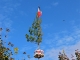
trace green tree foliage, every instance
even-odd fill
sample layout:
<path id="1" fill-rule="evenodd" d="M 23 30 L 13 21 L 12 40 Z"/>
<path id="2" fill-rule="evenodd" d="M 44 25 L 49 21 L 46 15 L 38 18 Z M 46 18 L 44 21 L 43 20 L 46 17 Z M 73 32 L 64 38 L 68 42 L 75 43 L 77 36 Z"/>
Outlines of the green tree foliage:
<path id="1" fill-rule="evenodd" d="M 80 60 L 80 51 L 78 51 L 78 48 L 75 53 L 76 57 L 76 60 Z"/>
<path id="2" fill-rule="evenodd" d="M 76 59 L 75 57 L 74 59 L 74 57 L 71 53 L 72 56 L 72 58 L 71 56 L 72 60 L 80 60 L 80 51 L 77 50 L 79 49 L 75 50 Z M 60 52 L 59 54 L 59 58 L 58 56 L 59 60 L 69 60 L 69 59 L 66 54 L 64 54 Z"/>
<path id="3" fill-rule="evenodd" d="M 11 55 L 13 55 L 11 50 L 9 50 L 11 49 L 5 46 L 6 42 L 5 43 L 3 39 L 2 41 L 2 35 L 1 34 L 2 28 L 0 28 L 0 60 L 9 60 L 10 57 L 11 59 Z M 10 43 L 10 42 L 6 45 L 11 45 L 13 48 L 13 44 Z M 7 32 L 9 32 L 9 29 L 6 29 Z M 7 36 L 8 35 L 5 35 L 5 39 Z"/>
<path id="4" fill-rule="evenodd" d="M 29 28 L 29 34 L 26 34 L 27 41 L 30 42 L 36 42 L 38 44 L 42 42 L 42 33 L 41 24 L 41 20 L 42 22 L 41 18 L 38 18 L 36 14 L 36 17 L 32 24 L 32 27 Z"/>
<path id="5" fill-rule="evenodd" d="M 7 60 L 10 56 L 12 53 L 10 49 L 4 46 L 3 40 L 0 40 L 1 41 L 0 44 L 0 59 L 2 60 L 6 59 Z"/>
<path id="6" fill-rule="evenodd" d="M 69 59 L 65 53 L 61 53 L 60 51 L 59 55 L 60 54 L 58 58 L 60 59 L 58 60 L 69 60 Z"/>

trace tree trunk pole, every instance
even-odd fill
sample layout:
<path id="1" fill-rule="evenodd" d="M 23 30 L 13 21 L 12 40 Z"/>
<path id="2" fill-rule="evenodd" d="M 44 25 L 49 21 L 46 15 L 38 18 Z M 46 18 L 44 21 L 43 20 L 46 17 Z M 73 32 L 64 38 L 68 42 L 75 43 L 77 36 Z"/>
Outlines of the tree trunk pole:
<path id="1" fill-rule="evenodd" d="M 38 49 L 40 49 L 40 44 L 38 42 Z"/>
<path id="2" fill-rule="evenodd" d="M 40 60 L 39 57 L 38 60 Z"/>

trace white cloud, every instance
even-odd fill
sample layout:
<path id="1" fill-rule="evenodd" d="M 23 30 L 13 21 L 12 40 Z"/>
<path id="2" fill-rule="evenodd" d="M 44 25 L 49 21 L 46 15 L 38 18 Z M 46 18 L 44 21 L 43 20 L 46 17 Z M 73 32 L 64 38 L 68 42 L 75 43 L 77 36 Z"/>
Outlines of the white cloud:
<path id="1" fill-rule="evenodd" d="M 55 35 L 52 35 L 52 33 L 51 33 L 52 37 L 47 37 L 49 38 L 45 39 L 46 40 L 45 44 L 55 44 L 55 46 L 59 46 L 65 44 L 65 45 L 74 44 L 79 41 L 80 37 L 80 29 L 75 28 L 77 29 L 72 29 L 72 32 L 71 33 L 67 32 L 62 33 L 62 32 Z M 54 38 L 53 39 L 53 37 L 54 37 Z M 51 39 L 50 40 L 50 38 L 51 38 Z M 75 41 L 75 42 L 74 43 L 74 41 Z M 73 43 L 70 43 L 71 42 Z M 56 43 L 57 43 L 57 44 L 56 45 Z"/>
<path id="2" fill-rule="evenodd" d="M 13 21 L 8 18 L 5 18 L 7 19 L 3 22 L 5 26 L 6 27 L 11 28 Z"/>
<path id="3" fill-rule="evenodd" d="M 20 52 L 28 51 L 34 48 L 36 48 L 36 45 L 29 46 L 28 44 L 24 46 L 20 49 Z"/>
<path id="4" fill-rule="evenodd" d="M 28 16 L 28 14 L 23 11 L 19 11 L 20 14 L 24 16 Z"/>
<path id="5" fill-rule="evenodd" d="M 59 51 L 62 52 L 61 50 L 64 50 L 61 48 L 64 48 L 66 54 L 70 59 L 71 60 L 71 54 L 74 55 L 74 59 L 75 57 L 75 49 L 79 49 L 80 51 L 80 46 L 79 48 L 80 44 L 80 41 L 74 45 L 69 46 L 65 46 L 57 47 L 57 49 L 54 48 L 54 47 L 50 49 L 47 49 L 45 52 L 45 56 L 42 60 L 46 59 L 47 60 L 49 59 L 54 60 L 52 59 L 57 60 L 58 60 Z"/>
<path id="6" fill-rule="evenodd" d="M 10 16 L 14 14 L 15 14 L 15 10 L 18 10 L 18 8 L 20 5 L 20 3 L 12 3 L 13 1 L 12 0 L 8 0 L 8 1 L 5 0 L 0 2 L 5 3 L 4 5 L 0 6 L 0 10 L 1 12 L 0 13 L 7 16 L 10 15 Z M 14 13 L 13 14 L 13 12 L 14 12 Z"/>
<path id="7" fill-rule="evenodd" d="M 56 6 L 60 3 L 56 2 L 53 2 L 52 5 L 54 6 Z"/>
<path id="8" fill-rule="evenodd" d="M 54 6 L 55 7 L 59 5 L 59 2 L 52 2 L 52 3 L 44 7 L 47 9 L 50 9 Z"/>
<path id="9" fill-rule="evenodd" d="M 80 13 L 80 9 L 75 10 L 79 13 Z"/>
<path id="10" fill-rule="evenodd" d="M 0 27 L 7 28 L 13 28 L 11 27 L 13 22 L 9 17 L 8 19 L 8 17 L 1 14 L 0 13 L 1 18 L 0 19 Z"/>
<path id="11" fill-rule="evenodd" d="M 44 8 L 48 9 L 53 8 L 51 6 L 47 6 Z"/>
<path id="12" fill-rule="evenodd" d="M 49 28 L 53 26 L 53 24 L 43 24 L 42 27 L 44 29 Z"/>
<path id="13" fill-rule="evenodd" d="M 56 35 L 56 39 L 53 35 L 54 38 L 51 39 L 51 38 L 46 39 L 46 40 L 45 44 L 48 45 L 44 47 L 48 48 L 44 51 L 45 53 L 45 57 L 42 59 L 40 60 L 46 60 L 44 59 L 48 60 L 49 59 L 54 60 L 58 60 L 59 51 L 62 51 L 64 49 L 66 54 L 70 59 L 71 60 L 71 54 L 73 54 L 74 55 L 74 59 L 75 57 L 75 50 L 78 49 L 80 50 L 80 46 L 79 48 L 80 44 L 80 28 L 75 27 L 77 28 L 72 29 L 72 32 L 67 34 L 67 32 L 65 32 L 63 37 L 58 36 L 62 34 L 62 32 Z M 52 35 L 52 34 L 51 33 L 51 35 Z M 55 46 L 56 46 L 56 47 L 55 48 Z M 52 48 L 49 48 L 50 47 Z"/>

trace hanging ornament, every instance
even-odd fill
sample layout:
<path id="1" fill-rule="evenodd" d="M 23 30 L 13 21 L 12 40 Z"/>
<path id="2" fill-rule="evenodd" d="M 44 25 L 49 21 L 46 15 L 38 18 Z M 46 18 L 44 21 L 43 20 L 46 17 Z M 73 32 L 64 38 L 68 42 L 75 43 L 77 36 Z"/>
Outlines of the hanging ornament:
<path id="1" fill-rule="evenodd" d="M 40 49 L 37 49 L 34 53 L 34 57 L 36 58 L 40 58 L 44 57 L 44 51 Z"/>

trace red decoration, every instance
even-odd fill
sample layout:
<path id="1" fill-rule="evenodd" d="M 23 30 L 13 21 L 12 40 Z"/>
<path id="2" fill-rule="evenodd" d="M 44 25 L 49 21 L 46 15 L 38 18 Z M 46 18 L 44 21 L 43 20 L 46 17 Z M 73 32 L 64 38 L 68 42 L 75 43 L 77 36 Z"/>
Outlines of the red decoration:
<path id="1" fill-rule="evenodd" d="M 39 11 L 37 14 L 38 16 L 39 17 L 43 14 Z"/>
<path id="2" fill-rule="evenodd" d="M 40 7 L 38 7 L 37 17 L 39 18 L 42 14 L 42 10 L 41 12 Z"/>

